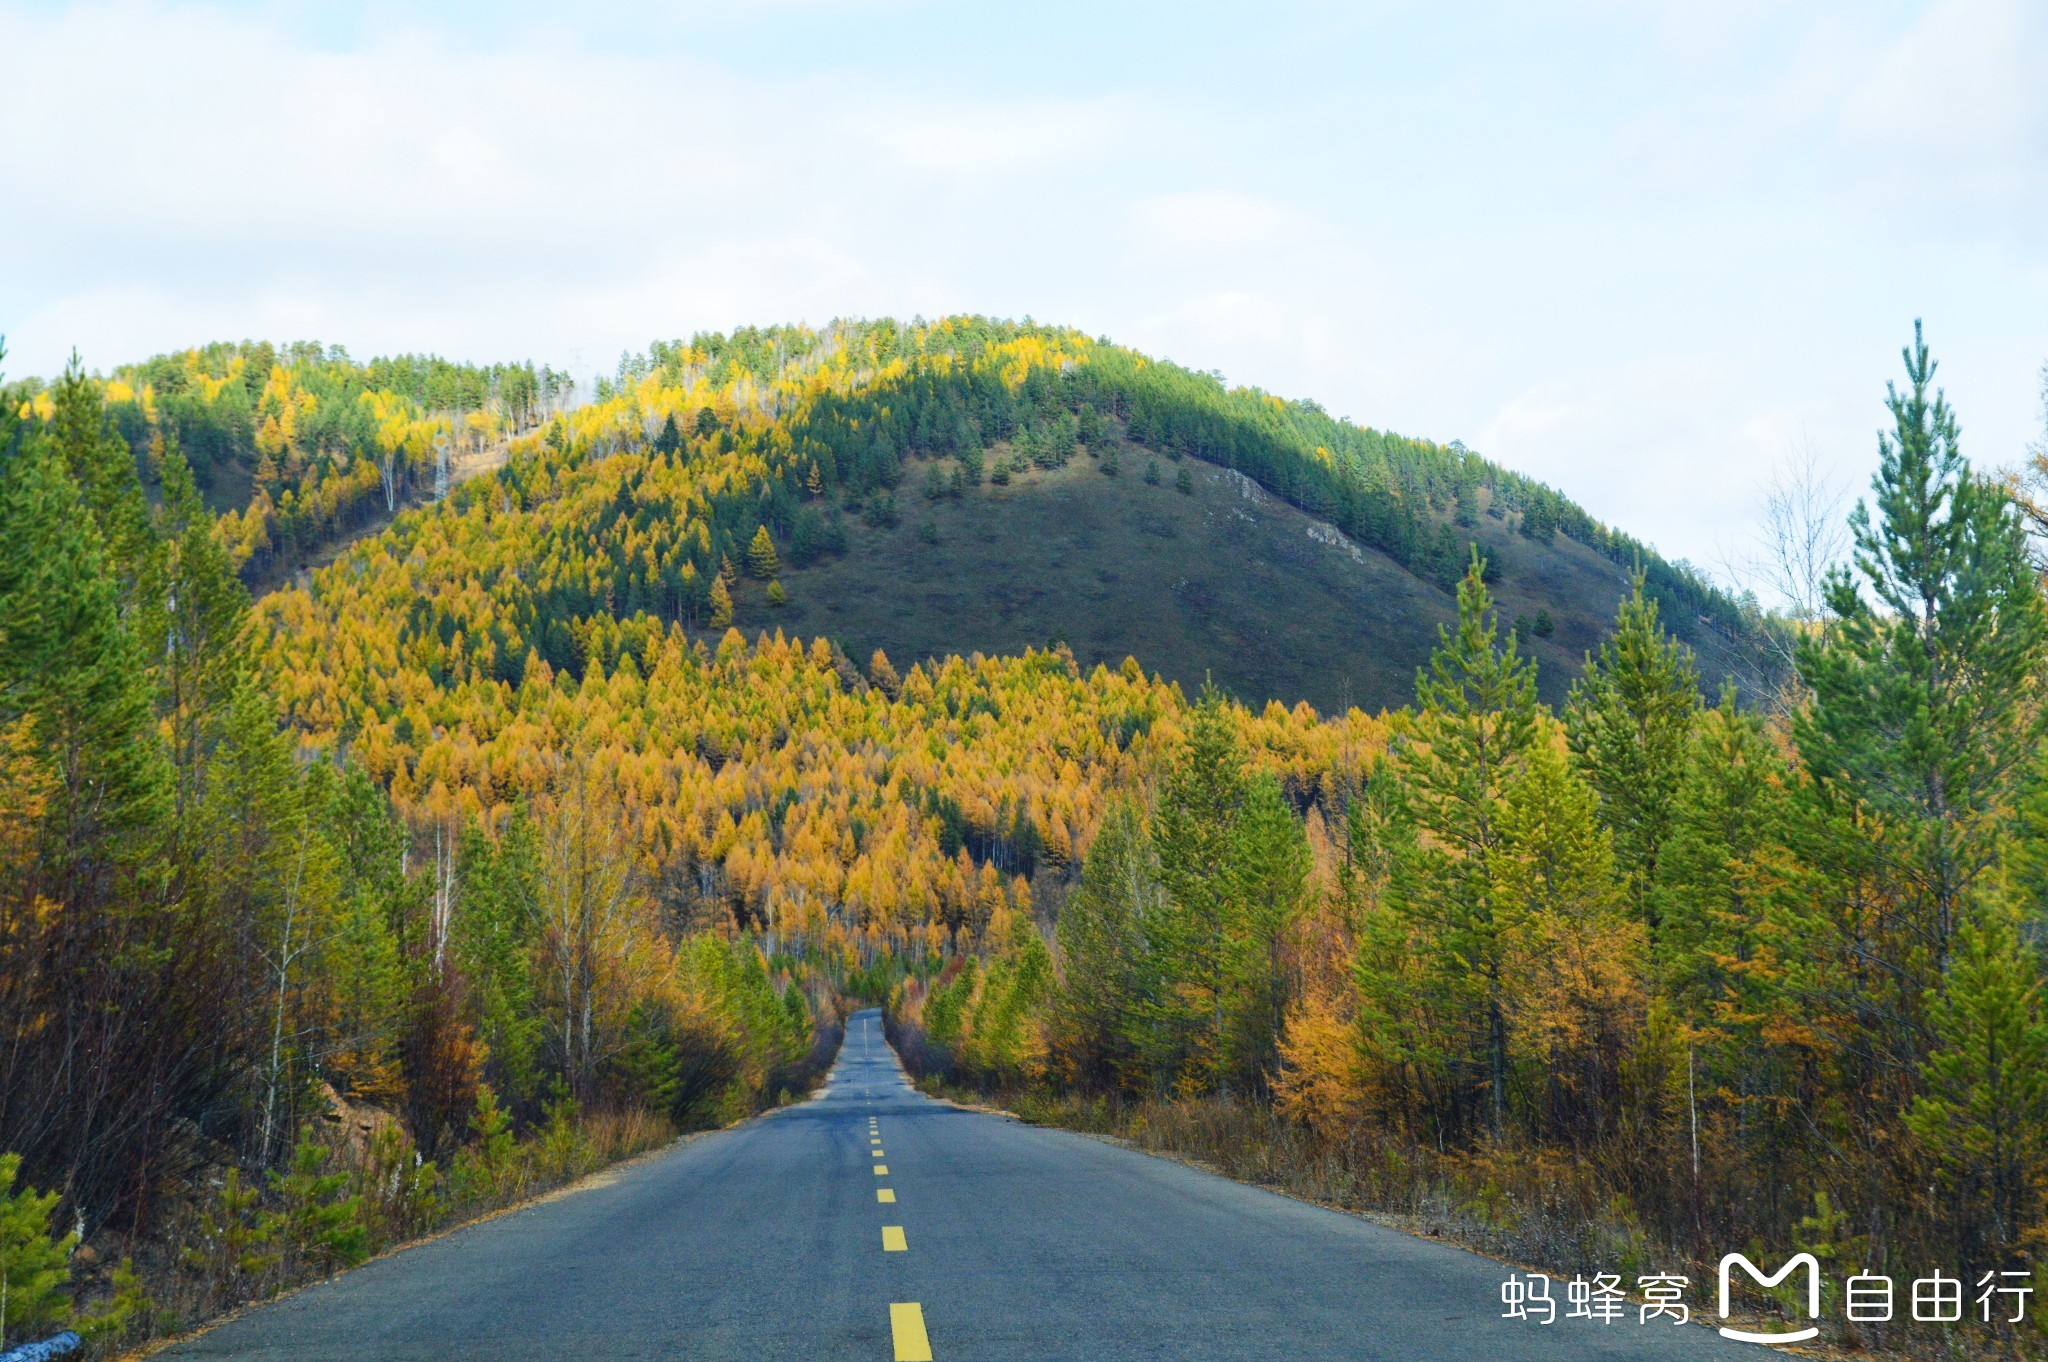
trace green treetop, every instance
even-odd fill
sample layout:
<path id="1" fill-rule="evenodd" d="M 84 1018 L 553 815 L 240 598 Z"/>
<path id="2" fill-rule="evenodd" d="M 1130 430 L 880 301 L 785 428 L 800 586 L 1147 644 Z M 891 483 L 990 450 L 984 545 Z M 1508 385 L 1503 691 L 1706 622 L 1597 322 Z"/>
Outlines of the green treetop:
<path id="1" fill-rule="evenodd" d="M 1887 389 L 1893 428 L 1880 436 L 1880 468 L 1873 480 L 1873 504 L 1860 503 L 1852 515 L 1857 574 L 1838 569 L 1826 587 L 1836 626 L 1800 646 L 1797 665 L 1813 703 L 1795 718 L 1794 736 L 1824 795 L 1877 815 L 1883 856 L 1908 902 L 1898 965 L 1929 984 L 1939 974 L 1980 879 L 1996 862 L 2018 785 L 2042 735 L 2044 714 L 2034 683 L 2048 651 L 2048 625 L 2018 510 L 2005 487 L 1974 474 L 1958 449 L 1958 426 L 1942 392 L 1930 391 L 1935 369 L 1916 322 L 1914 347 L 1904 353 L 1909 387 Z"/>
<path id="2" fill-rule="evenodd" d="M 779 560 L 773 542 L 765 525 L 758 527 L 749 546 L 747 553 L 749 571 L 758 579 L 767 580 L 775 578 L 779 573 Z"/>
<path id="3" fill-rule="evenodd" d="M 1615 628 L 1573 686 L 1564 712 L 1568 739 L 1576 764 L 1599 796 L 1601 821 L 1613 832 L 1617 862 L 1639 916 L 1654 935 L 1656 923 L 1650 888 L 1655 883 L 1659 853 L 1670 830 L 1673 803 L 1700 700 L 1697 674 L 1691 651 L 1665 633 L 1658 620 L 1658 604 L 1644 595 L 1645 575 L 1636 572 L 1631 593 L 1620 605 Z"/>

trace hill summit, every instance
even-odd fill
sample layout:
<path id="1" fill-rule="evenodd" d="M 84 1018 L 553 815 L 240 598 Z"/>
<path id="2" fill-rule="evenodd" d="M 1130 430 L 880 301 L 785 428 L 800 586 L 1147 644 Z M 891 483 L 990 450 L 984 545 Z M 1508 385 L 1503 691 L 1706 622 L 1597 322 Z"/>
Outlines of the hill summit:
<path id="1" fill-rule="evenodd" d="M 1559 698 L 1639 566 L 1669 628 L 1700 651 L 1708 678 L 1731 669 L 1744 623 L 1738 605 L 1694 572 L 1592 517 L 1560 493 L 1468 450 L 1337 421 L 1311 401 L 1281 399 L 1062 328 L 957 317 L 741 330 L 652 345 L 598 384 L 597 400 L 569 408 L 565 376 L 527 364 L 468 366 L 413 355 L 358 364 L 337 346 L 213 345 L 121 368 L 102 386 L 110 415 L 146 464 L 153 441 L 176 437 L 224 517 L 222 534 L 255 583 L 279 581 L 389 528 L 388 553 L 415 557 L 447 532 L 436 516 L 494 500 L 498 530 L 537 534 L 527 564 L 501 563 L 491 579 L 520 599 L 487 625 L 502 678 L 516 681 L 528 653 L 576 676 L 608 632 L 591 621 L 644 615 L 698 633 L 779 628 L 832 638 L 856 658 L 880 649 L 899 660 L 1066 644 L 1083 663 L 1137 660 L 1191 691 L 1208 677 L 1251 703 L 1308 701 L 1320 710 L 1399 706 L 1454 604 L 1450 589 L 1477 550 L 1508 620 L 1539 659 L 1545 697 Z M 407 627 L 477 637 L 471 610 L 414 607 Z M 484 568 L 474 544 L 435 565 L 458 580 Z M 766 576 L 752 551 L 762 533 L 775 562 Z"/>

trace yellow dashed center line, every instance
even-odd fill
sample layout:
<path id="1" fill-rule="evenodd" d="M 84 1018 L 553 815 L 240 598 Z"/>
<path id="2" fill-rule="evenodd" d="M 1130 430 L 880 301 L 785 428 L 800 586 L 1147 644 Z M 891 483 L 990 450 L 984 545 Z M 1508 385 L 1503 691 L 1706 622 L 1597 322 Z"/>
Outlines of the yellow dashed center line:
<path id="1" fill-rule="evenodd" d="M 895 1362 L 933 1362 L 920 1304 L 912 1303 L 891 1303 L 890 1310 Z"/>
<path id="2" fill-rule="evenodd" d="M 932 1362 L 932 1354 L 921 1305 L 915 1302 L 900 1302 L 889 1305 L 895 1362 Z M 868 1123 L 874 1174 L 878 1177 L 886 1176 L 889 1171 L 885 1163 L 878 1118 L 870 1116 Z M 904 1228 L 899 1225 L 882 1226 L 882 1247 L 885 1252 L 907 1252 L 908 1246 Z M 877 1204 L 892 1205 L 897 1201 L 895 1191 L 888 1187 L 876 1187 Z"/>

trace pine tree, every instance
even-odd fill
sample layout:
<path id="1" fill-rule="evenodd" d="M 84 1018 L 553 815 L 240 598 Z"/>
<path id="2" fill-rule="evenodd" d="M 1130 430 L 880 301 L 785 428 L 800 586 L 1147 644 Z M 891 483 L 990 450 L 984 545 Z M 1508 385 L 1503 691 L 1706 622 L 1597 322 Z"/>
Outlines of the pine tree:
<path id="1" fill-rule="evenodd" d="M 1512 1044 L 1539 1069 L 1549 1093 L 1534 1104 L 1552 1133 L 1578 1142 L 1591 1139 L 1615 1095 L 1601 1086 L 1641 1032 L 1643 932 L 1623 914 L 1610 835 L 1597 819 L 1597 797 L 1552 743 L 1538 741 L 1510 783 L 1498 814 L 1501 848 L 1491 859 L 1490 894 L 1501 941 Z"/>
<path id="2" fill-rule="evenodd" d="M 1698 1128 L 1724 1130 L 1731 1143 L 1719 1157 L 1741 1167 L 1795 1167 L 1812 1148 L 1812 1111 L 1830 1098 L 1815 1080 L 1835 1058 L 1872 980 L 1866 967 L 1823 949 L 1828 933 L 1816 906 L 1840 891 L 1793 848 L 1809 851 L 1828 835 L 1801 812 L 1798 781 L 1758 713 L 1741 708 L 1731 683 L 1715 708 L 1701 713 L 1674 799 L 1670 834 L 1660 855 L 1655 894 L 1658 930 L 1652 975 L 1687 1041 L 1688 1096 Z M 1765 1222 L 1781 1221 L 1794 1207 L 1775 1184 L 1759 1189 Z"/>
<path id="3" fill-rule="evenodd" d="M 1139 1008 L 1147 968 L 1145 930 L 1156 917 L 1160 901 L 1157 867 L 1144 810 L 1125 798 L 1108 809 L 1083 862 L 1082 879 L 1058 915 L 1057 938 L 1062 960 L 1062 981 L 1054 1002 L 1060 1064 L 1069 1082 L 1087 1091 L 1110 1090 L 1141 1077 L 1143 1046 Z"/>
<path id="4" fill-rule="evenodd" d="M 2048 619 L 2030 561 L 2021 516 L 2003 486 L 1975 475 L 1959 450 L 1957 423 L 1941 391 L 1930 392 L 1935 369 L 1916 323 L 1914 347 L 1904 353 L 1909 388 L 1887 388 L 1893 429 L 1881 437 L 1872 504 L 1859 503 L 1851 518 L 1861 584 L 1839 569 L 1826 586 L 1835 626 L 1799 646 L 1797 666 L 1813 702 L 1795 716 L 1794 733 L 1821 800 L 1873 815 L 1871 835 L 1903 906 L 1895 929 L 1879 947 L 1899 985 L 1899 1024 L 1910 1034 L 1920 1000 L 1943 972 L 1953 939 L 1972 909 L 1981 879 L 1999 860 L 2010 811 L 2048 720 L 2032 691 L 2048 651 Z"/>
<path id="5" fill-rule="evenodd" d="M 473 825 L 465 831 L 458 848 L 457 960 L 474 1002 L 479 1036 L 486 1048 L 486 1075 L 496 1091 L 519 1103 L 539 1096 L 540 1023 L 536 1000 L 534 951 L 539 932 L 537 834 L 531 817 L 523 810 L 512 817 L 495 840 Z"/>
<path id="6" fill-rule="evenodd" d="M 16 1038 L 0 1055 L 0 1146 L 18 1153 L 38 1180 L 65 1186 L 70 1201 L 94 1218 L 120 1210 L 184 1122 L 224 1094 L 241 1059 L 234 963 L 221 958 L 226 927 L 198 909 L 205 887 L 185 878 L 169 817 L 172 785 L 140 630 L 160 618 L 161 562 L 124 444 L 114 462 L 96 397 L 73 383 L 63 395 L 64 426 L 21 432 L 0 462 L 0 708 L 0 923 L 1 1031 Z M 95 484 L 90 492 L 72 477 L 74 465 Z M 193 988 L 202 976 L 219 987 Z"/>
<path id="7" fill-rule="evenodd" d="M 750 544 L 747 555 L 749 571 L 758 579 L 767 580 L 775 578 L 779 573 L 779 562 L 775 548 L 766 526 L 759 526 Z"/>
<path id="8" fill-rule="evenodd" d="M 1469 1054 L 1477 1055 L 1476 1072 L 1458 1075 L 1458 1087 L 1484 1091 L 1490 1127 L 1498 1134 L 1505 1124 L 1510 1041 L 1506 973 L 1509 944 L 1494 893 L 1492 858 L 1503 848 L 1499 816 L 1509 785 L 1536 738 L 1537 712 L 1534 664 L 1520 655 L 1512 632 L 1503 641 L 1477 550 L 1458 590 L 1459 616 L 1456 633 L 1440 627 L 1440 644 L 1416 683 L 1420 710 L 1409 720 L 1396 761 L 1407 788 L 1408 815 L 1429 840 L 1415 844 L 1396 871 L 1393 897 L 1399 911 L 1415 925 L 1430 973 L 1424 984 L 1441 1006 L 1463 1017 Z"/>
<path id="9" fill-rule="evenodd" d="M 70 1278 L 69 1259 L 77 1241 L 76 1234 L 52 1237 L 50 1220 L 60 1198 L 56 1191 L 38 1194 L 30 1186 L 14 1190 L 21 1159 L 13 1153 L 0 1153 L 0 1351 L 6 1351 L 9 1342 L 27 1342 L 69 1321 L 72 1304 L 64 1289 Z"/>
<path id="10" fill-rule="evenodd" d="M 276 1263 L 275 1255 L 264 1252 L 275 1228 L 274 1219 L 259 1208 L 259 1186 L 243 1187 L 240 1169 L 231 1165 L 223 1176 L 212 1205 L 199 1213 L 199 1244 L 185 1251 L 186 1265 L 202 1273 L 219 1300 L 228 1305 L 240 1302 L 253 1284 Z"/>
<path id="11" fill-rule="evenodd" d="M 1652 888 L 1660 930 L 1654 944 L 1658 975 L 1687 1021 L 1702 1026 L 1731 1011 L 1756 1012 L 1736 1002 L 1762 978 L 1767 913 L 1786 873 L 1786 765 L 1765 734 L 1760 716 L 1743 709 L 1732 686 L 1724 689 L 1719 705 L 1699 716 L 1672 798 L 1670 826 Z"/>
<path id="12" fill-rule="evenodd" d="M 1960 928 L 1952 969 L 1929 1011 L 1936 1048 L 1921 1067 L 1924 1090 L 1908 1116 L 1908 1126 L 1948 1176 L 1961 1247 L 1989 1262 L 2020 1262 L 2021 1237 L 2037 1225 L 2042 1175 L 2048 1168 L 2048 1024 L 2041 1016 L 2039 967 L 2003 913 L 1992 911 Z"/>
<path id="13" fill-rule="evenodd" d="M 363 1221 L 363 1198 L 346 1192 L 351 1178 L 346 1171 L 326 1172 L 329 1150 L 303 1132 L 286 1170 L 272 1175 L 272 1184 L 282 1203 L 276 1229 L 289 1268 L 333 1269 L 357 1266 L 368 1257 L 368 1231 Z"/>
<path id="14" fill-rule="evenodd" d="M 214 521 L 202 503 L 175 438 L 167 441 L 160 461 L 162 489 L 158 534 L 163 545 L 160 604 L 153 601 L 151 651 L 158 659 L 158 703 L 171 744 L 179 812 L 197 803 L 217 717 L 240 684 L 247 667 L 243 629 L 249 607 L 249 596 L 214 532 Z"/>
<path id="15" fill-rule="evenodd" d="M 1566 731 L 1575 762 L 1599 796 L 1601 821 L 1612 831 L 1616 858 L 1638 917 L 1654 937 L 1657 927 L 1652 893 L 1660 851 L 1669 832 L 1674 798 L 1700 702 L 1697 673 L 1690 650 L 1664 633 L 1659 623 L 1657 602 L 1644 594 L 1645 574 L 1637 569 L 1630 594 L 1621 604 L 1614 629 L 1572 686 L 1565 710 Z"/>
<path id="16" fill-rule="evenodd" d="M 0 470 L 0 540 L 11 547 L 0 559 L 0 727 L 25 720 L 51 787 L 41 809 L 50 858 L 44 864 L 60 876 L 26 888 L 59 899 L 90 895 L 123 854 L 116 846 L 146 835 L 161 811 L 167 772 L 151 729 L 151 695 L 133 637 L 123 622 L 119 565 L 111 563 L 96 515 L 81 515 L 81 490 L 46 447 L 33 446 Z"/>
<path id="17" fill-rule="evenodd" d="M 1308 905 L 1311 856 L 1303 828 L 1272 776 L 1263 776 L 1250 781 L 1233 833 L 1234 889 L 1240 912 L 1237 969 L 1241 983 L 1235 991 L 1233 1065 L 1241 1082 L 1268 1091 L 1279 1064 L 1279 1044 L 1295 993 L 1292 952 L 1297 925 Z"/>
<path id="18" fill-rule="evenodd" d="M 1178 470 L 1175 479 L 1176 490 L 1183 495 L 1191 495 L 1194 490 L 1193 480 L 1188 466 L 1184 462 Z"/>
<path id="19" fill-rule="evenodd" d="M 1153 1001 L 1157 1014 L 1155 1069 L 1188 1091 L 1202 1091 L 1228 1080 L 1225 1020 L 1231 1001 L 1239 910 L 1235 881 L 1236 831 L 1246 789 L 1243 760 L 1225 698 L 1206 683 L 1190 719 L 1185 744 L 1168 772 L 1159 795 L 1152 836 L 1157 852 L 1164 899 L 1154 937 L 1167 976 Z"/>
<path id="20" fill-rule="evenodd" d="M 75 353 L 54 389 L 54 412 L 46 433 L 50 449 L 64 465 L 80 497 L 81 507 L 98 531 L 106 566 L 117 582 L 120 613 L 125 620 L 143 606 L 143 597 L 153 583 L 157 543 L 151 532 L 149 513 L 130 446 L 111 424 L 98 384 L 85 373 Z"/>
<path id="21" fill-rule="evenodd" d="M 708 627 L 712 629 L 723 629 L 731 626 L 734 616 L 734 603 L 724 574 L 714 577 L 709 595 L 710 613 Z"/>

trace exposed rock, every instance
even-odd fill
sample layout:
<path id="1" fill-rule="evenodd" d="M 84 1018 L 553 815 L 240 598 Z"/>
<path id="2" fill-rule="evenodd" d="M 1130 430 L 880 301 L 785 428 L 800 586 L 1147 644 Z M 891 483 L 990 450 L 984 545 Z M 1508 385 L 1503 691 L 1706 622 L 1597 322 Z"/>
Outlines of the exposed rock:
<path id="1" fill-rule="evenodd" d="M 401 1128 L 397 1117 L 379 1108 L 365 1104 L 356 1104 L 343 1097 L 329 1084 L 322 1083 L 320 1092 L 327 1105 L 321 1119 L 331 1132 L 337 1133 L 352 1155 L 361 1156 L 386 1129 Z"/>

